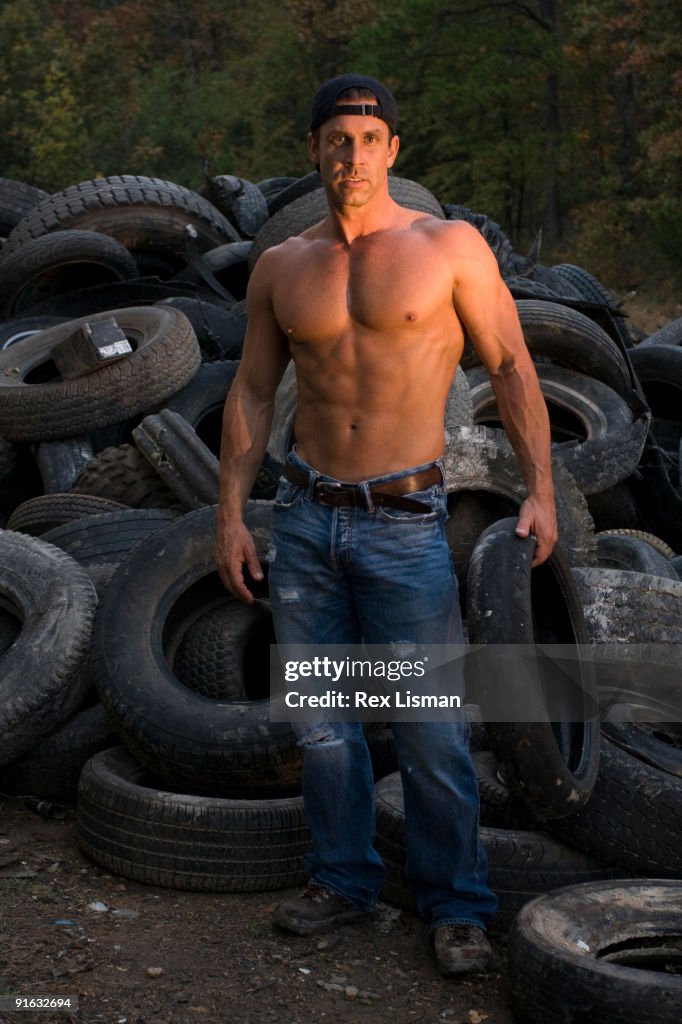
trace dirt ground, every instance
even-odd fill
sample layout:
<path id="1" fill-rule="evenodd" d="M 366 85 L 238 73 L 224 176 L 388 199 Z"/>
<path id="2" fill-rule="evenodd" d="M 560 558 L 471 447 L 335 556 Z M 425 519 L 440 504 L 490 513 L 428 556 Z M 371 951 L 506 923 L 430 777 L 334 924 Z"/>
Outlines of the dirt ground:
<path id="1" fill-rule="evenodd" d="M 122 1024 L 186 1024 L 197 1021 L 248 1024 L 308 1024 L 484 1024 L 513 1024 L 506 989 L 504 936 L 492 934 L 495 956 L 493 971 L 454 981 L 442 978 L 434 966 L 425 927 L 414 915 L 382 904 L 374 923 L 342 929 L 337 935 L 302 938 L 275 931 L 268 918 L 281 893 L 200 894 L 150 887 L 106 874 L 82 855 L 77 843 L 74 808 L 62 808 L 45 817 L 20 798 L 0 795 L 0 1007 L 0 1022 L 16 1024 L 63 1022 Z M 8 1011 L 3 1006 L 15 997 L 78 997 L 78 1010 L 71 1013 Z"/>

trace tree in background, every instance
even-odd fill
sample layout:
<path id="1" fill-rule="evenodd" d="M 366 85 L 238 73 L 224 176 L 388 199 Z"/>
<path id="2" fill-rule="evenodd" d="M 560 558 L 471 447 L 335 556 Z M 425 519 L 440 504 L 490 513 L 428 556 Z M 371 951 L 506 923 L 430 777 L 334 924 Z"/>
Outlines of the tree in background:
<path id="1" fill-rule="evenodd" d="M 257 181 L 272 176 L 304 174 L 310 169 L 304 146 L 311 95 L 324 78 L 351 69 L 378 76 L 394 88 L 400 105 L 402 148 L 396 172 L 430 187 L 441 202 L 461 203 L 498 221 L 519 250 L 528 246 L 541 226 L 544 233 L 543 260 L 564 259 L 582 263 L 613 286 L 633 287 L 644 266 L 681 276 L 679 254 L 682 238 L 682 133 L 679 114 L 682 85 L 682 8 L 665 0 L 378 0 L 370 6 L 355 0 L 155 0 L 0 0 L 0 173 L 53 191 L 98 175 L 134 173 L 163 177 L 197 189 L 202 183 L 206 160 L 211 174 L 232 173 Z"/>

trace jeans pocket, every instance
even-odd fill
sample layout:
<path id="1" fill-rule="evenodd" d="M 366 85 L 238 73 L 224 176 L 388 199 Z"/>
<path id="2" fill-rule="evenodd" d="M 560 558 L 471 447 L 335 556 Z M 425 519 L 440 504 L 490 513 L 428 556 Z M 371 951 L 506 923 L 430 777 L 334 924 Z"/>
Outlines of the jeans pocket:
<path id="1" fill-rule="evenodd" d="M 444 514 L 446 506 L 444 487 L 435 485 L 426 490 L 410 493 L 407 497 L 412 500 L 418 501 L 429 507 L 429 511 L 415 512 L 384 506 L 377 506 L 376 510 L 378 518 L 390 523 L 395 523 L 409 525 L 415 525 L 428 524 L 439 520 Z"/>
<path id="2" fill-rule="evenodd" d="M 278 483 L 278 487 L 273 504 L 274 509 L 289 509 L 295 507 L 301 500 L 305 492 L 303 488 L 293 483 L 283 476 L 281 476 Z"/>

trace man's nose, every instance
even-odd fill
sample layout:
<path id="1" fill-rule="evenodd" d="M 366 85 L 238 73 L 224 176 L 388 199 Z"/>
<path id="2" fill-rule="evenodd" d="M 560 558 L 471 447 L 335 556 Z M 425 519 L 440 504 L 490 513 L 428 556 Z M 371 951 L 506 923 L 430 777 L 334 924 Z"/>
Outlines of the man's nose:
<path id="1" fill-rule="evenodd" d="M 346 164 L 355 166 L 362 162 L 362 149 L 360 140 L 355 139 L 348 142 L 347 154 L 345 162 Z"/>

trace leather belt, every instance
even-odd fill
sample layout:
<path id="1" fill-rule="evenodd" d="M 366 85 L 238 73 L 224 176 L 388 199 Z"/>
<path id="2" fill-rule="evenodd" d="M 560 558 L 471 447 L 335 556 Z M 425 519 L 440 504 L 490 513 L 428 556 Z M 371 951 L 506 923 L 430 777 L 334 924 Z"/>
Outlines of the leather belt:
<path id="1" fill-rule="evenodd" d="M 432 507 L 426 503 L 407 497 L 411 493 L 423 490 L 435 484 L 443 484 L 443 476 L 439 466 L 435 465 L 426 469 L 369 487 L 369 494 L 373 505 L 382 506 L 421 513 L 432 511 Z M 365 489 L 359 484 L 346 483 L 321 480 L 316 480 L 313 489 L 313 497 L 321 504 L 336 507 L 359 507 L 367 509 L 368 505 Z M 289 481 L 306 489 L 309 484 L 310 474 L 291 463 L 287 462 L 283 473 Z"/>

